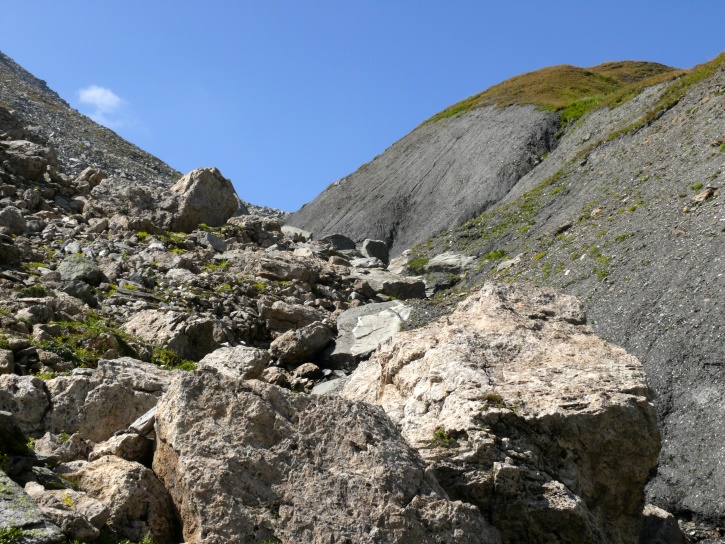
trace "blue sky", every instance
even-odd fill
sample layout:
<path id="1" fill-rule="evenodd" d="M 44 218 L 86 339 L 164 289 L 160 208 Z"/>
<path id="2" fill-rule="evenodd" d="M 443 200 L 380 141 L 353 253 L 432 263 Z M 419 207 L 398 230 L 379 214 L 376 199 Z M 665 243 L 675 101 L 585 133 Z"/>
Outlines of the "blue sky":
<path id="1" fill-rule="evenodd" d="M 507 2 L 402 0 L 328 1 L 199 1 L 167 0 L 110 2 L 41 0 L 3 1 L 0 49 L 48 84 L 74 107 L 95 118 L 184 173 L 200 166 L 218 166 L 246 201 L 294 211 L 331 183 L 360 167 L 436 112 L 511 76 L 553 64 L 588 66 L 611 60 L 650 60 L 685 68 L 708 60 L 725 50 L 725 3 L 718 1 Z"/>

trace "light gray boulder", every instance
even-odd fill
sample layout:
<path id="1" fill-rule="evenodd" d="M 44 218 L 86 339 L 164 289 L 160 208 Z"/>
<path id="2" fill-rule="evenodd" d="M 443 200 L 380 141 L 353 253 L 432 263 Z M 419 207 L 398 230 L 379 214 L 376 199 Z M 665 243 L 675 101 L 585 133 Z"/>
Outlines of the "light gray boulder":
<path id="1" fill-rule="evenodd" d="M 221 238 L 212 233 L 208 232 L 199 232 L 196 238 L 197 240 L 202 246 L 211 248 L 215 251 L 221 253 L 225 252 L 227 249 L 227 243 Z"/>
<path id="2" fill-rule="evenodd" d="M 377 269 L 351 269 L 351 277 L 355 279 L 367 282 L 374 292 L 398 299 L 426 298 L 424 281 L 418 279 L 403 277 L 385 270 Z"/>
<path id="3" fill-rule="evenodd" d="M 91 285 L 96 286 L 107 279 L 96 263 L 92 260 L 79 255 L 68 255 L 58 266 L 57 271 L 60 275 L 63 282 L 68 282 L 81 281 Z"/>
<path id="4" fill-rule="evenodd" d="M 426 272 L 441 272 L 459 274 L 468 269 L 475 261 L 475 257 L 449 252 L 445 252 L 435 256 L 428 261 L 423 267 Z"/>
<path id="5" fill-rule="evenodd" d="M 282 364 L 289 365 L 293 365 L 303 363 L 308 361 L 322 350 L 332 341 L 333 335 L 330 327 L 319 322 L 315 322 L 301 328 L 288 331 L 278 337 L 271 343 L 269 351 L 272 357 L 277 358 Z"/>
<path id="6" fill-rule="evenodd" d="M 327 316 L 324 312 L 315 308 L 298 304 L 289 304 L 282 301 L 271 301 L 265 298 L 260 298 L 257 304 L 260 317 L 265 320 L 269 328 L 276 331 L 285 331 L 296 328 L 300 328 L 311 324 L 317 321 L 321 321 Z"/>
<path id="7" fill-rule="evenodd" d="M 200 360 L 197 368 L 201 369 L 212 368 L 232 378 L 241 380 L 259 378 L 270 359 L 269 353 L 265 350 L 244 346 L 238 346 L 234 347 L 222 347 L 208 354 Z"/>
<path id="8" fill-rule="evenodd" d="M 157 447 L 152 466 L 170 492 L 182 519 L 184 538 L 187 543 L 228 544 L 268 541 L 291 542 L 337 542 L 500 543 L 477 508 L 449 499 L 427 472 L 419 456 L 401 438 L 395 426 L 381 410 L 362 403 L 348 402 L 332 397 L 300 395 L 254 380 L 241 382 L 213 372 L 194 372 L 180 376 L 158 406 Z"/>
<path id="9" fill-rule="evenodd" d="M 0 349 L 0 374 L 9 374 L 13 373 L 14 367 L 14 356 L 12 350 Z"/>
<path id="10" fill-rule="evenodd" d="M 91 462 L 77 473 L 79 486 L 89 495 L 104 504 L 109 509 L 108 525 L 118 536 L 137 542 L 147 535 L 160 544 L 176 542 L 176 522 L 171 502 L 167 491 L 151 470 L 138 463 L 121 459 L 109 454 Z"/>
<path id="11" fill-rule="evenodd" d="M 236 192 L 230 180 L 224 178 L 217 168 L 199 168 L 183 176 L 170 190 L 178 199 L 178 209 L 174 215 L 170 226 L 173 231 L 190 232 L 198 227 L 201 223 L 214 227 L 223 226 L 234 214 L 238 208 L 238 204 Z"/>
<path id="12" fill-rule="evenodd" d="M 661 441 L 643 367 L 635 357 L 595 336 L 586 325 L 581 304 L 573 297 L 531 287 L 488 284 L 460 304 L 456 312 L 422 328 L 400 333 L 379 348 L 369 361 L 361 363 L 345 385 L 341 397 L 381 405 L 398 425 L 407 441 L 421 453 L 444 487 L 455 496 L 478 506 L 502 535 L 504 542 L 599 543 L 638 544 L 644 504 L 644 489 L 655 468 Z"/>
<path id="13" fill-rule="evenodd" d="M 156 405 L 157 401 L 172 379 L 172 372 L 162 370 L 152 364 L 126 357 L 112 360 L 99 360 L 97 368 L 89 374 L 78 374 L 67 376 L 60 376 L 47 381 L 46 385 L 53 406 L 47 413 L 43 422 L 47 430 L 57 434 L 63 431 L 70 433 L 78 432 L 82 437 L 97 443 L 105 441 L 115 433 L 125 429 L 139 417 L 143 415 Z"/>
<path id="14" fill-rule="evenodd" d="M 60 528 L 64 535 L 82 542 L 90 542 L 96 540 L 100 535 L 100 529 L 106 522 L 110 514 L 109 510 L 100 502 L 85 493 L 71 489 L 57 490 L 45 490 L 42 485 L 30 481 L 25 487 L 25 491 L 35 502 L 43 513 L 47 516 Z"/>
<path id="15" fill-rule="evenodd" d="M 384 342 L 400 331 L 403 323 L 409 318 L 411 309 L 398 300 L 389 302 L 370 304 L 347 310 L 338 316 L 337 321 L 338 336 L 335 342 L 335 347 L 330 356 L 331 360 L 337 364 L 344 365 L 368 356 Z"/>
<path id="16" fill-rule="evenodd" d="M 0 375 L 0 410 L 12 413 L 18 425 L 25 435 L 40 436 L 44 429 L 43 418 L 50 404 L 41 379 L 33 376 L 20 376 L 13 374 Z"/>
<path id="17" fill-rule="evenodd" d="M 222 339 L 218 324 L 213 318 L 201 316 L 195 316 L 183 313 L 157 310 L 144 310 L 135 314 L 122 326 L 123 330 L 152 344 L 163 346 L 176 352 L 179 357 L 196 361 L 220 347 Z"/>
<path id="18" fill-rule="evenodd" d="M 18 235 L 21 234 L 27 230 L 27 223 L 19 209 L 13 206 L 8 206 L 0 210 L 0 227 L 5 227 L 11 232 L 9 233 Z"/>

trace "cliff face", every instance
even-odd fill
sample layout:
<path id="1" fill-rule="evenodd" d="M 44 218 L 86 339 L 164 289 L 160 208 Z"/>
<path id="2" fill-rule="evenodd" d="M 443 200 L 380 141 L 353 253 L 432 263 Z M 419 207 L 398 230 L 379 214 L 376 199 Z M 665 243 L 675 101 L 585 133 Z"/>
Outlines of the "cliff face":
<path id="1" fill-rule="evenodd" d="M 394 255 L 440 231 L 450 229 L 479 214 L 507 194 L 520 178 L 538 164 L 541 156 L 552 149 L 559 123 L 557 116 L 540 110 L 533 106 L 513 106 L 503 109 L 489 106 L 477 109 L 460 116 L 422 125 L 356 172 L 331 185 L 313 201 L 288 218 L 287 224 L 310 230 L 318 236 L 340 232 L 360 243 L 366 238 L 385 240 Z"/>

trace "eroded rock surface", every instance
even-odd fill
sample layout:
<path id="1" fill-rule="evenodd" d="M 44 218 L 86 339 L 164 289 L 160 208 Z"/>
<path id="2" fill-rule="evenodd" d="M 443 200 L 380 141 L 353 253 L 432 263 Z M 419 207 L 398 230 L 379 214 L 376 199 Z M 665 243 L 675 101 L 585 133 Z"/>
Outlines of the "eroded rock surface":
<path id="1" fill-rule="evenodd" d="M 442 485 L 452 496 L 475 503 L 501 533 L 504 542 L 638 543 L 644 503 L 644 487 L 655 466 L 660 445 L 654 410 L 645 381 L 644 372 L 636 358 L 596 337 L 584 323 L 584 313 L 574 297 L 530 288 L 489 284 L 461 304 L 455 313 L 421 329 L 402 333 L 381 347 L 368 362 L 363 363 L 347 382 L 341 396 L 380 405 L 400 425 L 403 435 L 430 464 Z"/>
<path id="2" fill-rule="evenodd" d="M 71 433 L 78 432 L 84 437 L 95 442 L 102 442 L 118 431 L 124 429 L 156 405 L 159 398 L 172 379 L 172 374 L 153 365 L 125 357 L 114 360 L 101 360 L 98 364 L 98 368 L 91 372 L 67 376 L 61 376 L 48 381 L 47 386 L 52 404 L 52 409 L 47 413 L 44 422 L 47 429 L 56 433 L 63 431 Z"/>
<path id="3" fill-rule="evenodd" d="M 420 456 L 404 442 L 388 417 L 379 408 L 335 398 L 295 395 L 262 382 L 232 380 L 221 374 L 207 371 L 180 375 L 157 408 L 157 446 L 153 467 L 170 492 L 181 514 L 186 542 L 212 544 L 254 543 L 266 540 L 286 542 L 342 542 L 491 543 L 500 542 L 477 508 L 449 499 L 427 472 Z"/>

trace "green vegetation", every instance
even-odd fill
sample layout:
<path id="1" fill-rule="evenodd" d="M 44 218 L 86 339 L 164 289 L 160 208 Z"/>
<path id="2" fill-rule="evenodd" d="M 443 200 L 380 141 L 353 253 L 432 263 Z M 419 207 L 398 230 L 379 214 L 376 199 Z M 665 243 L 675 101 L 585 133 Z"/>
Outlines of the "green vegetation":
<path id="1" fill-rule="evenodd" d="M 24 536 L 24 532 L 22 529 L 15 527 L 6 527 L 1 529 L 0 530 L 0 544 L 15 544 L 23 540 Z"/>
<path id="2" fill-rule="evenodd" d="M 151 236 L 148 232 L 142 231 L 138 231 L 137 234 L 138 240 L 142 242 L 146 241 L 147 238 Z"/>
<path id="3" fill-rule="evenodd" d="M 413 273 L 419 275 L 424 272 L 424 266 L 429 262 L 429 258 L 420 258 L 408 261 L 407 266 L 408 270 Z"/>
<path id="4" fill-rule="evenodd" d="M 702 183 L 697 183 L 692 186 L 692 190 L 694 191 L 698 191 L 698 190 L 702 189 L 703 185 Z"/>
<path id="5" fill-rule="evenodd" d="M 75 366 L 86 367 L 94 367 L 97 362 L 108 349 L 115 349 L 122 355 L 136 356 L 135 352 L 127 343 L 132 339 L 129 335 L 123 332 L 115 326 L 107 324 L 100 316 L 91 313 L 87 315 L 84 321 L 72 322 L 53 322 L 52 324 L 60 326 L 61 334 L 49 340 L 33 342 L 36 346 L 60 356 L 63 360 L 72 362 Z"/>
<path id="6" fill-rule="evenodd" d="M 62 501 L 67 507 L 71 508 L 75 507 L 71 496 L 67 493 L 66 493 L 62 495 Z"/>
<path id="7" fill-rule="evenodd" d="M 33 285 L 22 289 L 19 293 L 24 297 L 43 297 L 47 295 L 45 288 L 41 285 Z"/>
<path id="8" fill-rule="evenodd" d="M 63 430 L 62 429 L 59 435 L 58 434 L 58 439 L 62 442 L 66 442 L 70 440 L 71 436 L 70 434 Z"/>
<path id="9" fill-rule="evenodd" d="M 602 64 L 588 69 L 565 65 L 549 67 L 514 77 L 449 107 L 431 118 L 426 122 L 434 122 L 463 113 L 482 106 L 493 105 L 503 107 L 515 104 L 532 104 L 549 111 L 558 111 L 564 123 L 574 121 L 592 109 L 605 105 L 616 106 L 635 96 L 646 87 L 681 75 L 683 71 L 655 63 L 626 61 Z"/>
<path id="10" fill-rule="evenodd" d="M 228 269 L 228 264 L 226 260 L 221 260 L 218 262 L 212 262 L 204 266 L 204 270 L 209 272 L 225 270 Z"/>
<path id="11" fill-rule="evenodd" d="M 446 431 L 442 428 L 437 428 L 433 434 L 433 438 L 431 442 L 431 446 L 438 447 L 449 448 L 452 446 L 453 440 Z"/>
<path id="12" fill-rule="evenodd" d="M 678 77 L 665 91 L 654 106 L 639 119 L 633 123 L 619 130 L 612 132 L 604 138 L 578 153 L 577 157 L 586 156 L 593 149 L 604 142 L 612 140 L 624 134 L 630 134 L 642 127 L 650 124 L 670 109 L 677 105 L 691 87 L 714 74 L 721 66 L 725 65 L 725 52 L 711 61 L 697 66 L 689 70 L 673 72 L 672 77 Z M 665 78 L 661 81 L 665 81 L 671 78 Z"/>
<path id="13" fill-rule="evenodd" d="M 506 408 L 506 404 L 503 398 L 500 394 L 493 392 L 487 394 L 484 398 L 487 404 L 487 405 L 500 408 Z"/>
<path id="14" fill-rule="evenodd" d="M 502 258 L 507 254 L 504 250 L 494 250 L 485 254 L 482 258 L 483 261 L 496 261 Z"/>
<path id="15" fill-rule="evenodd" d="M 540 260 L 541 259 L 546 256 L 546 251 L 541 251 L 543 252 L 538 253 L 533 256 L 533 260 L 536 261 Z"/>
<path id="16" fill-rule="evenodd" d="M 173 370 L 177 370 L 192 371 L 196 369 L 196 363 L 187 359 L 183 359 L 173 350 L 156 346 L 154 346 L 152 350 L 152 363 Z"/>

